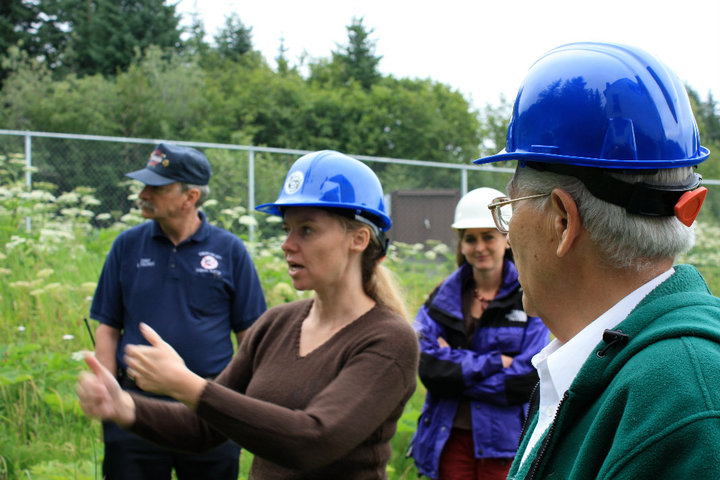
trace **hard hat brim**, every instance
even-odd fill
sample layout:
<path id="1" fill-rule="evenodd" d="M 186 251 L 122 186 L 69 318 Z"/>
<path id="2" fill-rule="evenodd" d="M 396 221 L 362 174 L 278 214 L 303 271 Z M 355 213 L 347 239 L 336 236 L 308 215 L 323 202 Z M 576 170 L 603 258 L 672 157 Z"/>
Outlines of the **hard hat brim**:
<path id="1" fill-rule="evenodd" d="M 494 155 L 483 157 L 473 161 L 474 164 L 483 164 L 504 161 L 531 161 L 541 163 L 569 164 L 579 166 L 614 169 L 631 169 L 646 170 L 659 168 L 663 169 L 697 165 L 707 159 L 710 153 L 709 149 L 701 146 L 697 156 L 691 158 L 674 160 L 670 159 L 659 159 L 655 160 L 641 159 L 634 160 L 622 159 L 610 159 L 579 157 L 544 153 L 522 151 L 508 152 L 504 149 Z"/>

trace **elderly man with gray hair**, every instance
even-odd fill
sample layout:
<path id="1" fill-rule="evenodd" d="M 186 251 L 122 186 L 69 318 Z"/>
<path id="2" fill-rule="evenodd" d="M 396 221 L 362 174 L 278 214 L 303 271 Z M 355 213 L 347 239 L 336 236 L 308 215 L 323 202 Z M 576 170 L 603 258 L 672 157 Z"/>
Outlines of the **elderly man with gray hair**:
<path id="1" fill-rule="evenodd" d="M 694 168 L 710 155 L 700 143 L 697 127 L 684 86 L 665 66 L 639 48 L 603 43 L 574 43 L 551 50 L 532 65 L 516 98 L 505 151 L 475 163 L 518 160 L 516 172 L 508 186 L 508 196 L 489 205 L 499 230 L 509 231 L 527 314 L 540 316 L 556 338 L 532 360 L 541 377 L 509 479 L 641 479 L 720 478 L 720 327 L 720 300 L 711 294 L 701 275 L 690 265 L 674 265 L 676 257 L 694 245 L 693 225 L 707 192 Z"/>

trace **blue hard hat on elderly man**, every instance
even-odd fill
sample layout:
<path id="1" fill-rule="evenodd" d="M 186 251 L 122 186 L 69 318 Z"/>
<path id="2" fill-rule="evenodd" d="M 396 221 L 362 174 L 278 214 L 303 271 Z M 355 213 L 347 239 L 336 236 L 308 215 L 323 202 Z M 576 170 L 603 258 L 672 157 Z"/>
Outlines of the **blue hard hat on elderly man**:
<path id="1" fill-rule="evenodd" d="M 204 154 L 193 148 L 180 146 L 169 143 L 159 143 L 151 153 L 145 168 L 128 173 L 126 176 L 151 186 L 160 186 L 178 182 L 194 185 L 207 185 L 212 172 L 209 162 Z"/>
<path id="2" fill-rule="evenodd" d="M 645 183 L 627 183 L 613 176 L 613 172 L 651 173 L 657 170 L 699 165 L 709 157 L 709 150 L 700 145 L 698 129 L 685 88 L 676 75 L 659 61 L 639 48 L 610 43 L 578 42 L 558 47 L 545 54 L 530 68 L 515 100 L 505 148 L 500 153 L 479 159 L 473 163 L 519 160 L 518 168 L 526 167 L 574 177 L 581 181 L 595 197 L 624 208 L 628 213 L 649 216 L 675 216 L 689 227 L 697 216 L 707 192 L 700 184 L 702 176 L 692 174 L 685 185 L 649 185 Z"/>

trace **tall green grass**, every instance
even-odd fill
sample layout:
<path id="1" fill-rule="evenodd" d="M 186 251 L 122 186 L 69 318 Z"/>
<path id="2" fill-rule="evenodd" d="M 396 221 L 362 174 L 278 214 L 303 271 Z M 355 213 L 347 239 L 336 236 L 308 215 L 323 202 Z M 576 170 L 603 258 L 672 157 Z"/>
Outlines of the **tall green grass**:
<path id="1" fill-rule="evenodd" d="M 36 185 L 32 193 L 25 189 L 22 157 L 0 157 L 0 337 L 0 479 L 101 479 L 100 466 L 103 454 L 100 424 L 87 419 L 81 413 L 74 392 L 77 375 L 85 368 L 78 352 L 92 349 L 90 334 L 84 321 L 105 256 L 115 236 L 124 229 L 143 220 L 134 212 L 115 219 L 111 214 L 95 215 L 87 208 L 96 203 L 90 188 L 81 188 L 54 197 L 52 185 Z M 396 275 L 406 295 L 410 311 L 415 312 L 435 285 L 454 269 L 453 253 L 443 244 L 429 243 L 424 245 L 393 245 L 385 262 Z M 269 305 L 275 305 L 307 296 L 294 290 L 289 282 L 280 248 L 279 227 L 272 217 L 263 216 L 253 243 L 249 243 Z M 398 425 L 398 431 L 392 442 L 393 452 L 388 471 L 389 479 L 414 479 L 418 474 L 405 454 L 423 403 L 424 389 L 420 384 Z M 698 230 L 698 245 L 685 259 L 700 268 L 714 291 L 720 284 L 718 254 L 719 228 L 702 224 Z M 205 207 L 210 219 L 246 239 L 249 227 L 255 221 L 240 207 L 226 208 L 211 200 Z M 252 456 L 244 452 L 241 458 L 241 477 L 245 479 Z M 90 326 L 93 331 L 97 325 L 91 321 Z"/>

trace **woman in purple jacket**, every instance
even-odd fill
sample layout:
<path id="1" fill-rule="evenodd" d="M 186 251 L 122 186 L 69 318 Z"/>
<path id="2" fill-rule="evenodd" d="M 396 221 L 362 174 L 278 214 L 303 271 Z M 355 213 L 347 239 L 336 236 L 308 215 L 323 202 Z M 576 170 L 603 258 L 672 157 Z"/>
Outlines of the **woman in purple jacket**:
<path id="1" fill-rule="evenodd" d="M 498 231 L 487 205 L 503 193 L 490 188 L 478 188 L 465 195 L 457 204 L 453 226 L 458 233 L 457 261 L 459 268 L 438 286 L 420 309 L 415 319 L 421 352 L 419 375 L 427 390 L 427 398 L 409 451 L 420 473 L 434 479 L 505 479 L 516 450 L 530 394 L 537 381 L 537 373 L 529 360 L 549 342 L 549 332 L 538 317 L 527 317 L 522 306 L 522 292 L 506 235 Z"/>

